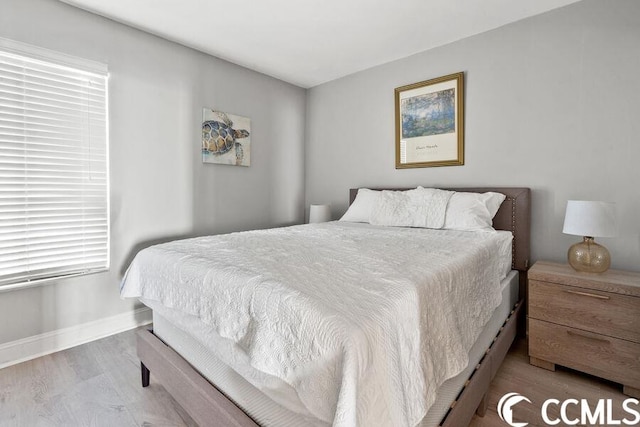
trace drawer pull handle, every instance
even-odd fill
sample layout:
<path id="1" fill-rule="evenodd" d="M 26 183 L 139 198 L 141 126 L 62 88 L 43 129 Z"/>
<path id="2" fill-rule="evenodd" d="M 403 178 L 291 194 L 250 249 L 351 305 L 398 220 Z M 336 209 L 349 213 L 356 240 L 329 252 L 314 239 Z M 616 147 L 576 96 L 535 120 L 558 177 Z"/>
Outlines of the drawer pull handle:
<path id="1" fill-rule="evenodd" d="M 599 337 L 585 334 L 569 330 L 568 329 L 567 334 L 580 337 L 602 342 L 609 344 L 611 342 L 610 341 L 604 338 Z"/>
<path id="2" fill-rule="evenodd" d="M 585 292 L 584 292 L 568 290 L 564 290 L 564 292 L 568 293 L 573 294 L 590 297 L 599 299 L 604 300 L 608 300 L 611 298 L 608 296 L 599 295 Z"/>

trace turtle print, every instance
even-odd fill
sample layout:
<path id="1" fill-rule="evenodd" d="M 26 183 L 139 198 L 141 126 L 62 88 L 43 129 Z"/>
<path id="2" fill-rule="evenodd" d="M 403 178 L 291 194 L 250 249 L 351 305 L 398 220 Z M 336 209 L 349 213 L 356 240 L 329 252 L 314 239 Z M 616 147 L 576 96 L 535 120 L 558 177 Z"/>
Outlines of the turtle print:
<path id="1" fill-rule="evenodd" d="M 232 121 L 228 118 L 226 114 L 217 112 L 222 121 L 210 120 L 203 122 L 202 127 L 203 136 L 202 143 L 203 152 L 215 155 L 221 155 L 228 152 L 235 147 L 236 157 L 236 164 L 241 166 L 244 155 L 244 151 L 240 142 L 235 141 L 247 137 L 251 134 L 245 129 L 234 129 Z"/>

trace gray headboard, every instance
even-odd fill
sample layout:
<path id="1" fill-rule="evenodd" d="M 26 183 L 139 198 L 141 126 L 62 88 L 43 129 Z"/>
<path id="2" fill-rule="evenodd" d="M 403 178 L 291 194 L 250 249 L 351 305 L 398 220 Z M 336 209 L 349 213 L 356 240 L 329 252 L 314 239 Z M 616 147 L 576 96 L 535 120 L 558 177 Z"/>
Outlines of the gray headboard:
<path id="1" fill-rule="evenodd" d="M 502 193 L 506 195 L 506 199 L 502 204 L 493 220 L 493 227 L 498 230 L 505 230 L 513 232 L 512 263 L 513 269 L 526 272 L 530 266 L 530 228 L 531 206 L 531 192 L 529 188 L 521 187 L 472 187 L 470 188 L 442 188 L 449 190 L 481 193 L 490 191 Z M 359 189 L 350 189 L 350 194 L 349 205 L 353 202 Z M 374 190 L 408 190 L 411 188 L 370 188 Z"/>

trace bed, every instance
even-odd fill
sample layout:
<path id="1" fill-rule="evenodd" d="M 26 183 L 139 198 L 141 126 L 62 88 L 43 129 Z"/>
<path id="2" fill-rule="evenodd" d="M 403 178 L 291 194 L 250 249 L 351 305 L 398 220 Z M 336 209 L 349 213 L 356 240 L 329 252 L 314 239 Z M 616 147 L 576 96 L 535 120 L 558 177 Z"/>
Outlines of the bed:
<path id="1" fill-rule="evenodd" d="M 476 192 L 494 191 L 507 195 L 493 220 L 494 229 L 509 231 L 480 237 L 472 233 L 416 230 L 334 223 L 278 229 L 174 243 L 157 249 L 162 256 L 139 261 L 128 280 L 138 285 L 136 291 L 123 295 L 138 297 L 154 311 L 154 332 L 140 331 L 138 341 L 143 387 L 149 384 L 150 371 L 200 425 L 272 426 L 315 425 L 463 425 L 486 408 L 486 391 L 514 337 L 528 268 L 530 192 L 527 188 L 468 188 L 455 191 Z M 438 287 L 429 289 L 428 298 L 419 293 L 407 295 L 401 279 L 390 281 L 377 268 L 390 263 L 395 269 L 400 259 L 418 267 L 412 274 L 441 277 L 442 271 L 430 271 L 408 255 L 427 245 L 452 245 L 451 251 L 461 253 L 464 246 L 483 248 L 472 251 L 475 258 L 490 252 L 509 251 L 511 265 L 489 293 L 472 284 L 489 280 L 474 278 L 485 274 L 483 268 L 463 279 L 463 270 L 452 274 L 456 281 L 438 295 Z M 454 305 L 441 312 L 444 320 L 416 318 L 413 314 L 426 311 L 400 308 L 393 305 L 450 298 L 455 293 L 469 294 L 470 309 Z M 421 329 L 425 323 L 438 332 L 467 315 L 478 318 L 459 328 L 458 335 L 439 344 Z M 278 271 L 266 273 L 269 263 L 275 263 L 305 286 L 281 289 Z M 196 274 L 198 264 L 217 263 L 203 259 L 213 253 L 218 258 L 237 257 L 223 267 Z M 274 255 L 270 240 L 301 259 L 287 266 Z M 390 260 L 370 260 L 360 244 L 386 248 Z M 214 298 L 225 303 L 210 305 L 200 282 L 216 283 Z M 341 283 L 355 284 L 346 290 L 330 284 L 331 278 L 321 275 L 334 270 Z M 242 276 L 228 271 L 243 263 L 245 255 L 256 256 L 254 261 L 242 267 Z M 425 360 L 422 356 L 424 349 L 446 344 Z M 321 293 L 322 299 L 309 305 L 307 294 Z M 317 262 L 308 255 L 324 251 L 324 262 Z M 396 240 L 416 250 L 408 251 L 388 243 Z M 350 203 L 355 199 L 358 190 L 350 190 Z M 246 250 L 228 255 L 230 247 Z M 424 375 L 434 381 L 413 380 Z M 287 325 L 282 319 L 299 319 Z M 446 357 L 435 357 L 446 348 Z M 270 351 L 279 359 L 269 361 Z M 442 275 L 442 283 L 454 280 Z M 245 305 L 237 303 L 248 295 Z M 437 311 L 442 302 L 428 310 Z M 375 269 L 362 267 L 374 263 Z"/>

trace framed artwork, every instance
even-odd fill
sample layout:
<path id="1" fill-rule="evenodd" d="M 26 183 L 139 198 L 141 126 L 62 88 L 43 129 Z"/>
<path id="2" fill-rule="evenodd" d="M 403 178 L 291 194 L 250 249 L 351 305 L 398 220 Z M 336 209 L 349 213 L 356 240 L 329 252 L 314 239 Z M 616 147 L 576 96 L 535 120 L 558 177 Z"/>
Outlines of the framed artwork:
<path id="1" fill-rule="evenodd" d="M 207 108 L 203 108 L 202 133 L 202 159 L 203 163 L 211 163 L 241 166 L 250 166 L 251 154 L 251 126 L 249 118 L 226 113 Z"/>
<path id="2" fill-rule="evenodd" d="M 423 167 L 464 165 L 464 109 L 463 100 L 464 72 L 449 75 L 401 87 L 395 89 L 396 135 L 396 169 Z"/>

